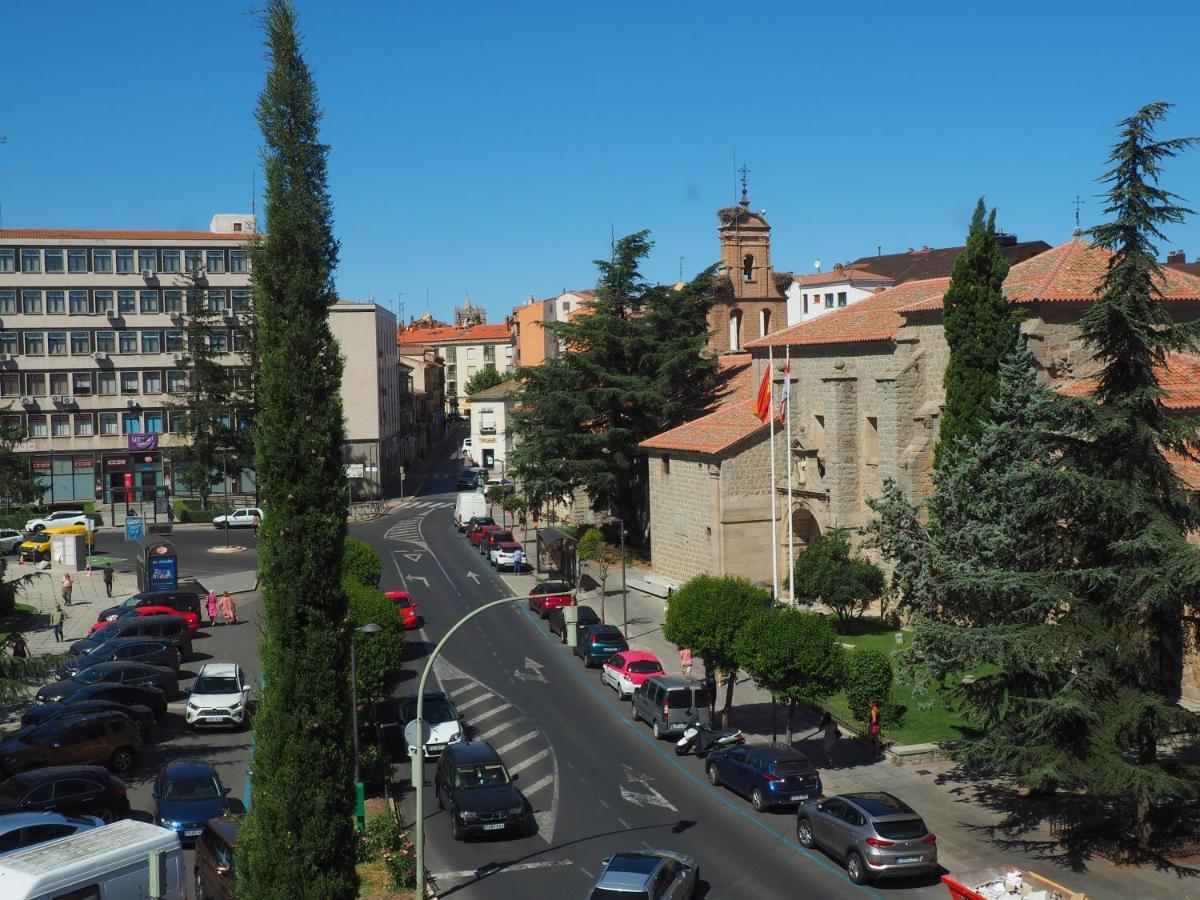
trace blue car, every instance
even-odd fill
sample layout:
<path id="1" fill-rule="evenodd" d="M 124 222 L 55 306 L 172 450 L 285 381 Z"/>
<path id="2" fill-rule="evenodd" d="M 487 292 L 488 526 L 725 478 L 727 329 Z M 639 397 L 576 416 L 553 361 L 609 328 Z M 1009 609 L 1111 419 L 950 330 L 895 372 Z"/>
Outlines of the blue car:
<path id="1" fill-rule="evenodd" d="M 761 811 L 775 806 L 794 805 L 822 795 L 822 783 L 818 772 L 805 755 L 782 744 L 740 745 L 715 750 L 709 754 L 706 769 L 709 782 L 715 786 L 724 785 L 749 799 L 756 810 Z"/>
<path id="2" fill-rule="evenodd" d="M 155 805 L 155 824 L 176 832 L 183 843 L 194 843 L 210 819 L 221 816 L 226 808 L 226 798 L 230 790 L 222 785 L 214 766 L 207 762 L 195 760 L 181 760 L 165 764 L 156 779 L 152 795 Z"/>
<path id="3" fill-rule="evenodd" d="M 579 628 L 574 653 L 583 659 L 585 667 L 600 666 L 613 654 L 630 650 L 622 633 L 616 626 L 597 624 Z"/>

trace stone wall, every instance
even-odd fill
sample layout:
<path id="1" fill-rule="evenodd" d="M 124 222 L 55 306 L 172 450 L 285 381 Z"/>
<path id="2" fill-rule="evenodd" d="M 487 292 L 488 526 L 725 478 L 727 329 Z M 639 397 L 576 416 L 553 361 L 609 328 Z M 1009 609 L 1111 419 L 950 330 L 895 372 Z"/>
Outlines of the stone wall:
<path id="1" fill-rule="evenodd" d="M 665 455 L 653 452 L 648 462 L 651 532 L 651 565 L 654 572 L 683 582 L 698 574 L 716 571 L 718 519 L 717 514 L 721 466 L 696 454 Z"/>

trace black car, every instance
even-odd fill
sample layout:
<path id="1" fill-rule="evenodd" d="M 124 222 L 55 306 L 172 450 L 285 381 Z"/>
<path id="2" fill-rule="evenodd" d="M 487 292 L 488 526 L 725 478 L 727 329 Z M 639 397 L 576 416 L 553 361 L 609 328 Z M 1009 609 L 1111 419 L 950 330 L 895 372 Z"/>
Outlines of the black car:
<path id="1" fill-rule="evenodd" d="M 442 753 L 434 779 L 434 789 L 439 808 L 449 808 L 452 836 L 456 840 L 487 833 L 513 831 L 521 834 L 530 830 L 532 817 L 526 799 L 513 784 L 508 772 L 496 751 L 486 742 L 469 742 L 448 745 Z"/>
<path id="2" fill-rule="evenodd" d="M 159 688 L 121 683 L 99 683 L 81 688 L 57 703 L 36 705 L 27 710 L 22 716 L 21 721 L 22 726 L 41 723 L 59 714 L 58 710 L 67 706 L 99 700 L 109 701 L 121 705 L 137 705 L 149 708 L 157 720 L 166 714 L 167 704 L 166 694 Z"/>
<path id="3" fill-rule="evenodd" d="M 135 721 L 143 735 L 156 721 L 154 711 L 147 706 L 139 704 L 123 704 L 107 700 L 87 700 L 80 702 L 57 703 L 36 706 L 28 712 L 39 714 L 28 724 L 24 724 L 14 732 L 9 732 L 6 737 L 22 738 L 39 724 L 53 720 L 83 716 L 91 713 L 112 711 L 124 713 Z"/>
<path id="4" fill-rule="evenodd" d="M 565 625 L 563 607 L 554 607 L 548 611 L 546 616 L 550 633 L 559 635 L 563 644 L 567 643 L 567 631 Z M 601 624 L 600 618 L 592 607 L 585 605 L 576 606 L 578 613 L 578 624 L 579 628 L 589 625 Z"/>
<path id="5" fill-rule="evenodd" d="M 70 645 L 68 652 L 73 655 L 83 655 L 91 652 L 106 642 L 120 638 L 131 638 L 156 639 L 175 645 L 179 650 L 181 659 L 188 660 L 191 656 L 191 636 L 186 619 L 180 615 L 164 614 L 133 617 L 127 619 L 119 618 L 98 629 L 87 638 L 77 640 Z"/>
<path id="6" fill-rule="evenodd" d="M 35 697 L 36 704 L 58 703 L 84 687 L 104 683 L 138 686 L 150 686 L 158 688 L 167 696 L 174 696 L 178 691 L 177 673 L 166 667 L 130 662 L 104 662 L 80 671 L 74 678 L 45 685 L 37 690 Z"/>
<path id="7" fill-rule="evenodd" d="M 486 479 L 486 473 L 482 468 L 476 467 L 469 467 L 462 470 L 457 478 L 456 487 L 457 490 L 468 490 L 478 488 Z"/>
<path id="8" fill-rule="evenodd" d="M 0 783 L 0 814 L 19 812 L 57 812 L 67 816 L 92 815 L 108 822 L 130 815 L 130 806 L 125 783 L 101 766 L 79 766 L 63 765 L 30 770 L 15 775 Z"/>
<path id="9" fill-rule="evenodd" d="M 119 638 L 106 642 L 94 650 L 86 654 L 72 657 L 63 663 L 56 672 L 56 680 L 64 680 L 72 678 L 80 671 L 103 662 L 136 662 L 167 667 L 178 673 L 180 662 L 180 653 L 177 647 L 160 639 L 135 638 Z"/>
<path id="10" fill-rule="evenodd" d="M 134 594 L 118 605 L 104 609 L 98 614 L 97 621 L 112 621 L 124 612 L 145 606 L 163 606 L 183 612 L 194 613 L 199 619 L 201 599 L 199 593 L 192 591 L 180 591 L 147 591 Z"/>

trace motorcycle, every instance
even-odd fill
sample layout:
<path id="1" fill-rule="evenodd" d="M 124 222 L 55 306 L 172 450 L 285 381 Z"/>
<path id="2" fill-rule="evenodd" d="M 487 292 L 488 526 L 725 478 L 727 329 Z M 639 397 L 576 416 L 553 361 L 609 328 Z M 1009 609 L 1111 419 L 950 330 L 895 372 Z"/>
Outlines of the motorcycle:
<path id="1" fill-rule="evenodd" d="M 732 745 L 745 743 L 745 736 L 740 729 L 717 730 L 701 723 L 695 718 L 685 729 L 682 735 L 675 745 L 675 752 L 678 757 L 692 753 L 701 758 L 705 757 L 713 750 Z"/>

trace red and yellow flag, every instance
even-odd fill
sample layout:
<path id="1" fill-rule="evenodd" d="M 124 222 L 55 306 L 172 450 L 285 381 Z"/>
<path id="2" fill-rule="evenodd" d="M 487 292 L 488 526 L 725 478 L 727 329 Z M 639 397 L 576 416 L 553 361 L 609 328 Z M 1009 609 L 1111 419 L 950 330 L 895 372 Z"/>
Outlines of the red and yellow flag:
<path id="1" fill-rule="evenodd" d="M 755 413 L 760 420 L 766 422 L 770 414 L 772 405 L 771 367 L 769 364 L 764 370 L 762 380 L 758 390 L 755 402 Z"/>

